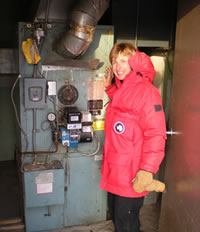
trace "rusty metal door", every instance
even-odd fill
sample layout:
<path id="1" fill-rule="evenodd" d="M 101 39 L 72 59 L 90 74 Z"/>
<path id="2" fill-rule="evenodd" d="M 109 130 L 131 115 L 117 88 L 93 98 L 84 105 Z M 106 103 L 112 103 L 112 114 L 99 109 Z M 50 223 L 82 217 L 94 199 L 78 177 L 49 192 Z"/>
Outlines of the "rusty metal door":
<path id="1" fill-rule="evenodd" d="M 172 92 L 171 106 L 168 129 L 179 132 L 168 137 L 166 150 L 165 167 L 165 181 L 167 185 L 167 192 L 163 195 L 161 207 L 160 222 L 159 232 L 200 232 L 200 24 L 200 5 L 199 1 L 193 0 L 185 0 L 178 3 L 178 7 L 176 31 L 176 38 L 174 64 L 174 68 Z"/>

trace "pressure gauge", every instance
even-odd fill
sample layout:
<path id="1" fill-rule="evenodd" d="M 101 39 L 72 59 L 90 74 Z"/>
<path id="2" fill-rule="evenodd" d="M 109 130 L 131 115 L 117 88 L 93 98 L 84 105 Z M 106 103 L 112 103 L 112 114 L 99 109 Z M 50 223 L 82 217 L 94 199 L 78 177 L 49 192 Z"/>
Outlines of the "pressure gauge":
<path id="1" fill-rule="evenodd" d="M 51 112 L 47 115 L 48 120 L 51 122 L 55 121 L 56 117 L 55 113 Z"/>

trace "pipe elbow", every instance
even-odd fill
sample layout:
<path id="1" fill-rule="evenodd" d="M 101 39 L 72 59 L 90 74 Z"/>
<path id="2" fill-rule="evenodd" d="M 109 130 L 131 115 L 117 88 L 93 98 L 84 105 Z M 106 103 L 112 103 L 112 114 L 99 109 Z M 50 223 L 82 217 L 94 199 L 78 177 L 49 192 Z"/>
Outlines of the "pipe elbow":
<path id="1" fill-rule="evenodd" d="M 69 29 L 62 34 L 56 44 L 55 49 L 58 54 L 65 58 L 75 58 L 80 56 L 84 54 L 93 40 L 93 36 L 95 29 L 97 23 L 109 6 L 109 0 L 95 0 L 97 1 L 89 0 L 83 0 L 78 2 L 79 3 L 72 12 L 70 21 L 69 25 Z"/>

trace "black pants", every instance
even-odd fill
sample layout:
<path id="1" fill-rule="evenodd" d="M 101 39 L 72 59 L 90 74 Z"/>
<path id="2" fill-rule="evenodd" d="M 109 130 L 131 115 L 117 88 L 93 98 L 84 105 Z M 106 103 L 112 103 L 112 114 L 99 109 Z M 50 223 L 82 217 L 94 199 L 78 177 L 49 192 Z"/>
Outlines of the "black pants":
<path id="1" fill-rule="evenodd" d="M 108 193 L 108 205 L 109 209 L 115 228 L 115 232 L 139 232 L 140 230 L 139 213 L 140 209 L 142 206 L 144 201 L 144 197 L 136 198 L 132 198 L 122 197 L 114 194 Z"/>

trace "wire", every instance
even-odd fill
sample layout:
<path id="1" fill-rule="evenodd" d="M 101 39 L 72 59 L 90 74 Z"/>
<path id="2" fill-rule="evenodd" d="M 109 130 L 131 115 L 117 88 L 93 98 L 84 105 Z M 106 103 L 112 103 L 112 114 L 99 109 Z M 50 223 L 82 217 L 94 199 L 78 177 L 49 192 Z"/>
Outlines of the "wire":
<path id="1" fill-rule="evenodd" d="M 46 25 L 48 22 L 49 12 L 50 8 L 50 4 L 49 0 L 47 0 L 47 3 L 45 15 L 45 21 Z"/>
<path id="2" fill-rule="evenodd" d="M 37 72 L 39 73 L 41 77 L 45 79 L 45 77 L 39 69 L 39 66 L 37 64 Z"/>
<path id="3" fill-rule="evenodd" d="M 81 153 L 79 154 L 83 156 L 90 157 L 96 155 L 100 149 L 100 140 L 98 136 L 94 133 L 94 135 L 96 139 L 97 143 L 97 147 L 95 151 L 92 153 L 84 153 L 78 150 L 78 152 Z"/>
<path id="4" fill-rule="evenodd" d="M 59 109 L 62 109 L 66 107 L 62 107 L 57 104 L 56 103 L 54 99 L 53 100 L 52 96 L 49 96 L 47 97 L 50 102 L 53 103 L 54 109 L 54 113 L 55 111 L 56 106 L 55 108 L 56 105 Z"/>
<path id="5" fill-rule="evenodd" d="M 44 131 L 46 131 L 50 129 L 51 127 L 50 122 L 48 120 L 44 120 L 41 124 L 41 129 Z M 48 125 L 45 129 L 44 125 L 46 122 Z"/>
<path id="6" fill-rule="evenodd" d="M 17 122 L 18 125 L 20 129 L 24 136 L 26 142 L 25 151 L 29 150 L 28 149 L 29 142 L 28 141 L 28 136 L 24 130 L 21 126 L 17 111 L 16 106 L 14 101 L 14 97 L 13 96 L 15 87 L 18 81 L 22 76 L 19 74 L 12 87 L 11 92 L 11 99 L 14 109 Z"/>

